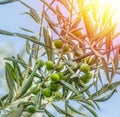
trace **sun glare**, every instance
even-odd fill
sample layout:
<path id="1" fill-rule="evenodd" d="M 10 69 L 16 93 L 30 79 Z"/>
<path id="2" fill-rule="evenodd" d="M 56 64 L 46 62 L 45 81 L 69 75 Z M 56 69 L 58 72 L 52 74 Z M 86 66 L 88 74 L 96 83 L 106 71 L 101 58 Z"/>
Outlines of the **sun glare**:
<path id="1" fill-rule="evenodd" d="M 100 11 L 100 13 L 101 11 L 103 15 L 105 13 L 107 14 L 105 15 L 110 14 L 111 16 L 108 15 L 108 19 L 110 17 L 112 17 L 113 22 L 118 22 L 116 23 L 120 22 L 120 0 L 96 0 L 97 2 L 97 6 L 99 7 Z"/>

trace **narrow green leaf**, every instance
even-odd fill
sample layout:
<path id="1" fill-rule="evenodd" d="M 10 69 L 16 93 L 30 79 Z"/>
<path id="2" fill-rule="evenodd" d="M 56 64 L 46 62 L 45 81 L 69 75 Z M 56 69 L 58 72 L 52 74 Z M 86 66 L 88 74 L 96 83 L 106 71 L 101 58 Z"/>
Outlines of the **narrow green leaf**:
<path id="1" fill-rule="evenodd" d="M 34 36 L 30 36 L 25 34 L 17 33 L 12 33 L 4 30 L 0 30 L 0 34 L 5 35 L 13 36 L 17 36 L 31 41 L 39 45 L 41 45 L 47 48 L 51 49 L 51 47 L 49 47 L 49 45 L 44 44 L 38 40 L 38 38 Z"/>
<path id="2" fill-rule="evenodd" d="M 109 84 L 105 84 L 101 89 L 94 93 L 92 95 L 93 98 L 97 96 L 99 96 L 108 91 L 109 89 Z"/>
<path id="3" fill-rule="evenodd" d="M 79 100 L 81 104 L 81 102 L 82 102 L 88 105 L 94 109 L 95 109 L 95 107 L 93 103 L 88 100 L 80 98 Z"/>
<path id="4" fill-rule="evenodd" d="M 35 85 L 37 86 L 33 85 L 29 88 L 27 92 L 23 97 L 29 96 L 31 94 L 39 90 L 40 90 L 39 85 L 40 84 Z"/>
<path id="5" fill-rule="evenodd" d="M 36 107 L 40 108 L 39 107 L 41 108 L 42 102 L 42 98 L 43 100 L 42 95 L 42 91 L 40 90 L 36 97 L 35 103 Z M 45 106 L 47 105 L 43 106 L 43 107 L 45 110 Z"/>
<path id="6" fill-rule="evenodd" d="M 115 93 L 116 90 L 115 87 L 112 91 L 105 96 L 94 100 L 97 102 L 102 102 L 106 101 L 111 98 L 114 93 Z"/>
<path id="7" fill-rule="evenodd" d="M 54 104 L 51 105 L 60 113 L 66 115 L 70 117 L 74 117 L 73 116 L 65 111 Z"/>
<path id="8" fill-rule="evenodd" d="M 37 37 L 33 36 L 29 36 L 29 35 L 18 33 L 14 33 L 14 35 L 19 37 L 24 38 L 30 40 L 34 40 L 32 39 L 37 40 L 38 40 Z"/>
<path id="9" fill-rule="evenodd" d="M 15 60 L 19 59 L 17 60 L 22 62 L 20 63 L 24 63 L 25 64 L 20 64 L 25 68 L 27 68 L 28 65 L 27 64 L 23 58 L 22 59 L 22 55 L 21 57 L 18 53 L 17 55 L 17 59 Z M 18 63 L 19 63 L 20 62 L 18 62 Z"/>
<path id="10" fill-rule="evenodd" d="M 0 107 L 3 107 L 4 105 L 2 100 L 0 98 Z"/>
<path id="11" fill-rule="evenodd" d="M 30 16 L 35 22 L 39 24 L 40 22 L 40 18 L 39 18 L 33 13 L 36 11 L 30 10 L 30 12 L 25 12 L 21 14 L 26 14 Z"/>
<path id="12" fill-rule="evenodd" d="M 75 74 L 75 73 L 72 68 L 67 65 L 66 66 L 69 72 L 73 75 Z"/>
<path id="13" fill-rule="evenodd" d="M 5 72 L 7 84 L 9 89 L 8 100 L 11 101 L 14 96 L 15 83 L 13 77 L 13 75 L 11 71 L 11 65 L 10 64 L 6 62 L 5 68 Z"/>
<path id="14" fill-rule="evenodd" d="M 8 95 L 8 94 L 5 95 L 0 98 L 0 100 L 2 100 L 3 101 L 7 99 Z"/>
<path id="15" fill-rule="evenodd" d="M 34 58 L 35 58 L 37 50 L 37 44 L 35 43 L 33 43 L 31 52 L 31 56 Z M 32 61 L 31 60 L 31 62 L 32 62 Z"/>
<path id="16" fill-rule="evenodd" d="M 5 58 L 3 59 L 7 60 L 19 63 L 24 67 L 27 68 L 27 64 L 22 60 L 18 60 L 13 58 Z"/>
<path id="17" fill-rule="evenodd" d="M 29 40 L 27 40 L 26 43 L 26 51 L 29 55 L 30 54 L 30 50 L 31 48 Z"/>
<path id="18" fill-rule="evenodd" d="M 52 36 L 51 35 L 50 29 L 48 27 L 47 30 L 45 28 L 43 28 L 44 42 L 45 42 L 45 45 L 48 45 L 50 48 L 47 48 L 45 47 L 45 49 L 48 57 L 48 60 L 50 60 L 53 61 L 53 57 L 55 57 L 53 56 L 52 42 L 53 40 L 52 40 Z M 51 48 L 51 49 L 50 49 Z"/>
<path id="19" fill-rule="evenodd" d="M 6 66 L 9 71 L 7 71 L 12 73 L 10 75 L 12 79 L 16 81 L 16 74 L 14 69 L 13 66 L 6 62 Z"/>
<path id="20" fill-rule="evenodd" d="M 40 18 L 38 14 L 35 10 L 31 9 L 30 10 L 31 14 L 33 15 L 34 19 L 37 23 L 40 23 Z"/>
<path id="21" fill-rule="evenodd" d="M 99 110 L 101 110 L 100 107 L 97 102 L 93 100 L 93 102 Z"/>
<path id="22" fill-rule="evenodd" d="M 20 29 L 27 32 L 34 33 L 34 32 L 26 28 L 20 27 Z"/>
<path id="23" fill-rule="evenodd" d="M 16 75 L 14 70 L 12 66 L 7 62 L 6 61 L 6 65 L 5 68 L 7 73 L 8 71 L 8 74 L 10 78 L 11 79 L 7 79 L 12 81 L 10 82 L 14 82 L 14 79 L 16 82 Z M 15 88 L 15 85 L 12 86 Z M 13 83 L 13 84 L 14 84 L 15 83 Z"/>
<path id="24" fill-rule="evenodd" d="M 3 4 L 5 4 L 15 2 L 20 0 L 2 0 L 1 2 L 0 0 L 0 5 Z"/>
<path id="25" fill-rule="evenodd" d="M 49 45 L 46 45 L 39 41 L 37 37 L 33 36 L 31 36 L 19 33 L 14 33 L 14 35 L 20 37 L 31 41 L 39 45 L 41 45 L 45 47 L 50 48 Z"/>
<path id="26" fill-rule="evenodd" d="M 28 78 L 25 82 L 26 83 L 23 83 L 21 90 L 19 93 L 20 94 L 16 97 L 18 98 L 24 95 L 30 87 L 32 84 L 32 82 L 34 78 L 34 76 L 39 66 L 40 62 L 35 66 L 35 67 Z"/>
<path id="27" fill-rule="evenodd" d="M 78 95 L 75 94 L 71 96 L 70 99 L 70 100 L 74 100 L 78 101 L 82 98 L 84 98 L 84 96 L 85 95 L 81 94 Z"/>
<path id="28" fill-rule="evenodd" d="M 22 73 L 19 66 L 17 62 L 13 61 L 14 68 L 16 75 L 16 80 L 18 85 L 21 86 L 22 85 L 23 77 Z"/>
<path id="29" fill-rule="evenodd" d="M 88 116 L 82 113 L 78 110 L 73 107 L 67 103 L 67 107 L 72 111 L 76 113 L 84 116 L 86 117 Z"/>
<path id="30" fill-rule="evenodd" d="M 49 116 L 47 117 L 56 117 L 50 113 L 47 109 L 45 109 L 45 113 Z"/>
<path id="31" fill-rule="evenodd" d="M 77 94 L 79 94 L 79 91 L 72 86 L 72 85 L 68 83 L 63 80 L 61 80 L 60 83 L 73 92 Z"/>
<path id="32" fill-rule="evenodd" d="M 34 9 L 25 3 L 23 1 L 19 0 L 21 4 L 30 9 L 34 10 L 36 9 Z"/>
<path id="33" fill-rule="evenodd" d="M 14 36 L 14 34 L 8 31 L 2 30 L 0 30 L 0 34 L 11 36 Z"/>
<path id="34" fill-rule="evenodd" d="M 120 85 L 120 81 L 118 81 L 113 83 L 110 85 L 113 87 L 118 87 Z"/>
<path id="35" fill-rule="evenodd" d="M 85 92 L 93 86 L 93 83 L 89 85 L 84 87 L 85 88 L 81 89 L 79 93 L 81 93 Z"/>
<path id="36" fill-rule="evenodd" d="M 88 110 L 94 117 L 98 117 L 98 116 L 95 111 L 91 109 L 91 108 L 87 106 L 82 104 L 82 106 Z"/>

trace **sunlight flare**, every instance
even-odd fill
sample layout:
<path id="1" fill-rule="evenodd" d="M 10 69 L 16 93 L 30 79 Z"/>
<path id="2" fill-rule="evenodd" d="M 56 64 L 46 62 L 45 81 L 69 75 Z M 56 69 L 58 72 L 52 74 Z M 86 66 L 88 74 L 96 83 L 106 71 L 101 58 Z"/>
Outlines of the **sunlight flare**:
<path id="1" fill-rule="evenodd" d="M 120 0 L 90 0 L 90 2 L 95 1 L 96 1 L 96 7 L 98 10 L 100 14 L 99 15 L 103 16 L 101 17 L 105 19 L 103 19 L 105 22 L 108 18 L 108 20 L 112 19 L 114 21 L 112 22 L 117 22 L 117 24 L 120 20 L 120 13 L 119 15 L 120 11 L 120 8 L 119 10 L 120 7 L 119 8 L 120 5 Z"/>

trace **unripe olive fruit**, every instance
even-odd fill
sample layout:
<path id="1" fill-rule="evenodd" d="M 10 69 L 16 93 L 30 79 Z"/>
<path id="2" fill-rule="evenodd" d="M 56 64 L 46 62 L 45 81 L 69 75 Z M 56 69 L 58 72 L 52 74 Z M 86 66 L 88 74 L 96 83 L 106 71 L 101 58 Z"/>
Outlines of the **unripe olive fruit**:
<path id="1" fill-rule="evenodd" d="M 80 79 L 84 82 L 82 83 L 86 83 L 84 84 L 88 83 L 90 81 L 92 77 L 92 73 L 90 72 L 85 73 L 82 77 L 81 75 Z"/>
<path id="2" fill-rule="evenodd" d="M 70 50 L 70 49 L 69 45 L 65 45 L 64 49 L 63 50 L 64 53 L 68 53 Z"/>
<path id="3" fill-rule="evenodd" d="M 56 73 L 59 75 L 59 79 L 62 80 L 64 80 L 64 74 L 61 72 Z"/>
<path id="4" fill-rule="evenodd" d="M 31 105 L 27 107 L 27 111 L 31 113 L 35 113 L 37 110 L 37 108 L 33 105 Z"/>
<path id="5" fill-rule="evenodd" d="M 54 69 L 54 65 L 55 66 L 53 62 L 54 61 L 48 61 L 44 64 L 46 64 L 46 69 L 49 70 L 50 70 Z"/>
<path id="6" fill-rule="evenodd" d="M 88 64 L 84 63 L 80 66 L 80 70 L 85 73 L 89 72 L 90 70 L 90 66 Z"/>
<path id="7" fill-rule="evenodd" d="M 63 41 L 59 39 L 57 40 L 55 40 L 54 43 L 55 48 L 60 49 L 63 47 Z"/>
<path id="8" fill-rule="evenodd" d="M 57 92 L 56 91 L 54 95 L 56 99 L 61 99 L 62 97 L 62 93 L 58 91 Z"/>
<path id="9" fill-rule="evenodd" d="M 38 69 L 39 69 L 44 66 L 44 61 L 42 59 L 38 59 L 37 61 L 36 59 L 35 65 L 36 65 L 40 62 Z"/>
<path id="10" fill-rule="evenodd" d="M 81 37 L 82 35 L 81 31 L 79 30 L 75 30 L 71 32 L 73 33 L 71 34 L 73 34 L 77 37 Z"/>
<path id="11" fill-rule="evenodd" d="M 40 88 L 36 88 L 36 90 L 32 93 L 35 95 L 37 95 L 40 90 Z"/>
<path id="12" fill-rule="evenodd" d="M 59 75 L 56 73 L 51 73 L 53 74 L 49 74 L 51 75 L 49 76 L 52 81 L 57 82 L 59 81 Z"/>
<path id="13" fill-rule="evenodd" d="M 59 87 L 58 83 L 57 85 L 56 82 L 52 81 L 51 81 L 48 86 L 49 89 L 53 91 L 58 91 Z"/>
<path id="14" fill-rule="evenodd" d="M 51 97 L 52 93 L 52 91 L 48 88 L 44 88 L 42 91 L 43 96 L 47 97 L 47 98 Z"/>

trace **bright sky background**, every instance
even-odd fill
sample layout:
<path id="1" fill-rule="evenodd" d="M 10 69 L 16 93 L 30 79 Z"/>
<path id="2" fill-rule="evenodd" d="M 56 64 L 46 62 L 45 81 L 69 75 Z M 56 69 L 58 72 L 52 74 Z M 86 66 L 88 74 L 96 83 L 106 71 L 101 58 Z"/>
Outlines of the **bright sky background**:
<path id="1" fill-rule="evenodd" d="M 29 17 L 25 15 L 19 15 L 23 12 L 28 11 L 28 9 L 26 8 L 18 2 L 16 2 L 14 3 L 5 5 L 1 5 L 0 8 L 0 29 L 2 29 L 10 31 L 20 31 L 19 27 L 25 27 L 32 30 L 37 31 L 38 29 L 38 25 L 37 27 L 36 23 L 32 23 L 35 22 Z M 101 111 L 96 110 L 99 116 L 100 117 L 120 117 L 120 86 L 118 89 L 118 93 L 113 96 L 110 100 L 103 103 L 100 103 Z M 0 35 L 0 49 L 2 48 L 11 53 L 12 53 L 12 50 L 11 50 L 5 46 L 1 46 L 3 45 L 3 43 L 11 42 L 13 47 L 15 50 L 15 54 L 19 53 L 19 50 L 24 47 L 25 43 L 25 40 L 17 37 L 12 37 L 4 36 Z M 22 0 L 24 1 L 38 10 L 40 10 L 40 4 L 39 0 Z M 118 78 L 120 77 L 116 77 L 116 79 Z"/>

